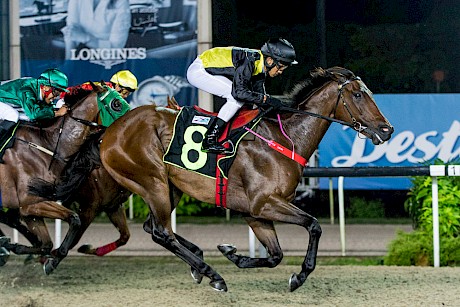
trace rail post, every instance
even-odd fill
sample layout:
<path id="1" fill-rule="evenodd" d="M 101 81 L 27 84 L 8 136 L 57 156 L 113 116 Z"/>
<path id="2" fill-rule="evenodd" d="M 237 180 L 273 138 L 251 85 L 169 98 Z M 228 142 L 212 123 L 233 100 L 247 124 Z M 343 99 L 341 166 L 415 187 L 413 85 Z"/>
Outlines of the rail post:
<path id="1" fill-rule="evenodd" d="M 338 180 L 338 188 L 339 210 L 339 222 L 340 230 L 341 250 L 342 256 L 345 256 L 346 254 L 345 231 L 345 220 L 344 199 L 344 191 L 343 187 L 344 177 L 339 175 Z"/>
<path id="2" fill-rule="evenodd" d="M 334 211 L 334 199 L 333 186 L 333 182 L 332 177 L 329 177 L 329 191 L 330 209 L 330 222 L 332 226 L 335 222 Z"/>

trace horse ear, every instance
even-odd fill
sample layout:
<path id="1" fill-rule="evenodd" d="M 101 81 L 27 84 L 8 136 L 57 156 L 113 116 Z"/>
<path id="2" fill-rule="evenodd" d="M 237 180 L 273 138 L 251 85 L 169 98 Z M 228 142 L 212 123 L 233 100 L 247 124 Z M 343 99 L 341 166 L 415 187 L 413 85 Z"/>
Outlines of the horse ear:
<path id="1" fill-rule="evenodd" d="M 91 86 L 94 91 L 97 91 L 97 86 L 94 82 L 90 80 L 89 82 L 91 85 Z"/>
<path id="2" fill-rule="evenodd" d="M 91 84 L 93 91 L 97 92 L 98 93 L 102 91 L 103 91 L 102 85 L 101 87 L 99 84 L 98 84 L 91 81 L 88 82 Z"/>
<path id="3" fill-rule="evenodd" d="M 174 96 L 170 97 L 169 96 L 168 94 L 167 101 L 167 108 L 175 109 L 176 110 L 180 110 L 180 107 Z"/>

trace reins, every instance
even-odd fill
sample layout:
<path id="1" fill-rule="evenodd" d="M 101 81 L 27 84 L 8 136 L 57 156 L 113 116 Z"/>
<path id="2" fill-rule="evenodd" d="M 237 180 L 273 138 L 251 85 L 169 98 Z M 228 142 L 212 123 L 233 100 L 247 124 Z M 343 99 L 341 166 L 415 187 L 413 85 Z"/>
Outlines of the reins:
<path id="1" fill-rule="evenodd" d="M 52 158 L 50 162 L 48 170 L 50 169 L 55 159 L 57 159 L 63 162 L 66 162 L 66 160 L 58 155 L 57 156 L 57 151 L 60 141 L 63 130 L 64 123 L 67 116 L 63 116 L 59 129 L 58 135 L 58 139 L 55 146 L 54 150 L 52 151 L 37 144 L 29 141 L 18 138 L 16 139 L 22 142 L 27 144 L 28 146 L 36 149 L 41 151 L 46 154 L 50 155 Z M 68 107 L 68 112 L 66 115 L 72 119 L 82 124 L 91 127 L 106 128 L 95 122 L 79 118 L 72 116 L 71 113 L 74 108 L 85 100 L 91 93 L 78 100 L 72 107 Z M 97 114 L 99 115 L 99 110 Z"/>
<path id="2" fill-rule="evenodd" d="M 319 118 L 326 120 L 330 122 L 335 122 L 340 124 L 346 126 L 350 127 L 359 132 L 363 130 L 361 122 L 360 124 L 353 115 L 343 97 L 343 90 L 345 86 L 353 81 L 358 80 L 362 80 L 358 77 L 354 77 L 354 78 L 346 80 L 345 82 L 338 84 L 338 94 L 333 114 L 334 112 L 334 115 L 341 99 L 342 103 L 345 108 L 350 116 L 352 121 L 352 123 L 326 116 L 319 114 L 314 113 L 289 107 L 281 107 L 280 110 L 307 115 L 314 117 Z"/>
<path id="3" fill-rule="evenodd" d="M 351 118 L 352 123 L 319 114 L 284 106 L 279 108 L 280 111 L 286 111 L 294 113 L 302 114 L 326 120 L 330 122 L 334 122 L 350 127 L 359 133 L 367 128 L 357 121 L 343 97 L 343 90 L 346 85 L 356 80 L 362 80 L 358 77 L 354 77 L 338 84 L 338 94 L 333 113 L 335 115 L 338 105 L 341 99 L 344 107 L 347 111 Z M 277 151 L 305 167 L 307 164 L 307 160 L 295 152 L 295 148 L 294 144 L 287 134 L 284 131 L 279 113 L 278 112 L 277 117 L 281 131 L 286 138 L 292 143 L 292 150 L 287 148 L 272 140 L 266 139 L 251 129 L 245 126 L 244 128 L 249 132 L 267 143 L 271 147 Z M 263 117 L 274 109 L 273 107 L 269 107 L 258 115 L 257 118 Z"/>

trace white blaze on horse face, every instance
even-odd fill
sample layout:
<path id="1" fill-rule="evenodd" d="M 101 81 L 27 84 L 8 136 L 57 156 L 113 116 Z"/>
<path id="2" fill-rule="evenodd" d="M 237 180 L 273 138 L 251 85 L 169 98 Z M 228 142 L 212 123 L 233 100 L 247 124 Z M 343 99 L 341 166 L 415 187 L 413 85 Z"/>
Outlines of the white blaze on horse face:
<path id="1" fill-rule="evenodd" d="M 360 90 L 363 92 L 367 93 L 372 99 L 373 95 L 373 94 L 368 88 L 362 80 L 359 80 L 357 81 L 360 86 Z"/>

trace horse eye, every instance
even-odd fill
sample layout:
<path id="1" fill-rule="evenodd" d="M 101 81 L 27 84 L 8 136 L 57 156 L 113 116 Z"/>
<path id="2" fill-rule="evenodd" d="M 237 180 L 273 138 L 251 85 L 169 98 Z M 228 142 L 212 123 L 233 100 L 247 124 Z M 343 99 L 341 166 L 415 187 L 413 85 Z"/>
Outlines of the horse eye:
<path id="1" fill-rule="evenodd" d="M 353 93 L 354 98 L 358 99 L 359 98 L 363 97 L 362 96 L 361 92 L 355 92 L 357 93 Z"/>

